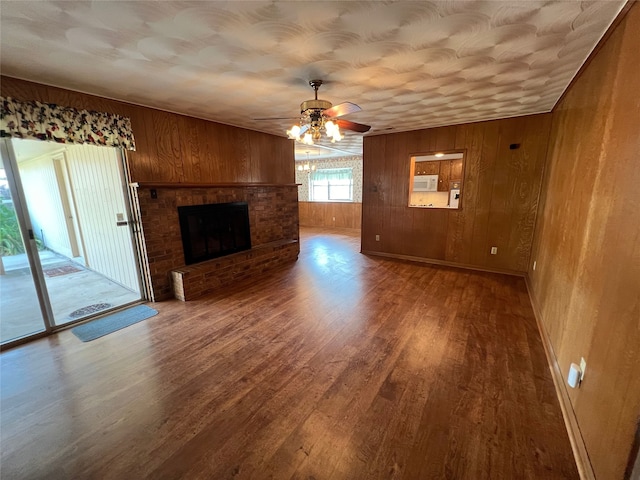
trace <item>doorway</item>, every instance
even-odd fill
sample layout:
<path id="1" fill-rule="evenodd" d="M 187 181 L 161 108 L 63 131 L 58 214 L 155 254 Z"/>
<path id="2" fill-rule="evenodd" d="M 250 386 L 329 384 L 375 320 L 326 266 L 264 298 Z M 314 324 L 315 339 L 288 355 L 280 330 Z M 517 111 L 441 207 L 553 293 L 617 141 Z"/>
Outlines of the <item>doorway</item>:
<path id="1" fill-rule="evenodd" d="M 4 140 L 0 186 L 3 211 L 18 229 L 17 236 L 22 242 L 13 249 L 2 251 L 3 273 L 0 277 L 0 342 L 8 344 L 104 313 L 141 300 L 142 292 L 137 258 L 132 235 L 124 153 L 120 149 L 87 145 L 70 145 L 32 140 Z"/>

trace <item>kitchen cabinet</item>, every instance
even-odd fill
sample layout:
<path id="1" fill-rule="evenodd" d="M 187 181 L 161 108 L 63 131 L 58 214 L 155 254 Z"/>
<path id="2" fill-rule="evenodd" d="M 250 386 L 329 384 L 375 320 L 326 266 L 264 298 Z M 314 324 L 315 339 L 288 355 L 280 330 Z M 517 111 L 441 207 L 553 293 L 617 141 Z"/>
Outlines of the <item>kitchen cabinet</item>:
<path id="1" fill-rule="evenodd" d="M 422 161 L 420 162 L 415 162 L 415 175 L 439 175 L 439 162 L 427 161 Z"/>
<path id="2" fill-rule="evenodd" d="M 454 160 L 451 160 L 451 168 L 450 181 L 454 181 L 459 182 L 462 180 L 463 172 L 463 163 L 462 159 L 458 159 Z"/>
<path id="3" fill-rule="evenodd" d="M 437 191 L 442 192 L 449 192 L 449 184 L 451 169 L 451 162 L 448 160 L 444 160 L 439 162 L 433 162 L 435 163 L 439 163 L 439 174 Z"/>

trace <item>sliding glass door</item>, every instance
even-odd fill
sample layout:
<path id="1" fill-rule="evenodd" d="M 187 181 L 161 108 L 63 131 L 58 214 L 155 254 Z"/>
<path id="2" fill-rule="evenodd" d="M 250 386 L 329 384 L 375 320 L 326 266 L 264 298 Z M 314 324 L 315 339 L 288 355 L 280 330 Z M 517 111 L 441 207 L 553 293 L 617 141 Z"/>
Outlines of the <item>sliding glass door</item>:
<path id="1" fill-rule="evenodd" d="M 19 193 L 20 189 L 15 180 L 14 172 L 9 161 L 7 146 L 3 140 L 0 168 L 0 331 L 0 343 L 6 343 L 44 332 L 48 329 L 43 314 L 42 294 L 38 292 L 34 266 L 37 270 L 36 260 L 30 247 L 29 232 L 31 228 L 23 211 Z"/>
<path id="2" fill-rule="evenodd" d="M 20 271 L 22 282 L 31 284 L 31 296 L 25 286 L 10 292 L 4 280 L 0 306 L 2 330 L 2 343 L 10 342 L 26 335 L 54 329 L 58 326 L 83 320 L 141 300 L 141 286 L 131 229 L 122 154 L 119 149 L 86 145 L 67 145 L 37 140 L 3 140 L 3 162 L 12 166 L 6 169 L 7 184 L 13 182 L 21 205 L 14 209 L 14 219 L 23 218 L 25 235 L 32 237 L 17 255 L 2 257 L 16 277 Z M 20 306 L 23 310 L 12 312 L 11 305 Z"/>

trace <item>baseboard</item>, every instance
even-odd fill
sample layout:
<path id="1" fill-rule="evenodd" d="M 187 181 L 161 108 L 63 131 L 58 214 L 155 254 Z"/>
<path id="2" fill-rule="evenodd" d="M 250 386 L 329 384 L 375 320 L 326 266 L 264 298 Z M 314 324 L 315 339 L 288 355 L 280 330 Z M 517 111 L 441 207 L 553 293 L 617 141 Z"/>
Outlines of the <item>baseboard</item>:
<path id="1" fill-rule="evenodd" d="M 557 395 L 580 477 L 583 480 L 595 480 L 596 477 L 589 459 L 587 450 L 568 394 L 563 375 L 560 368 L 548 334 L 542 320 L 538 303 L 533 292 L 530 281 L 529 276 L 525 274 L 525 280 L 531 304 L 542 341 Z"/>
<path id="2" fill-rule="evenodd" d="M 361 250 L 362 254 L 382 257 L 416 262 L 464 269 L 492 273 L 496 273 L 522 277 L 526 276 L 524 272 L 503 269 L 499 269 L 477 266 L 478 265 L 463 264 L 459 263 L 408 255 L 396 254 L 375 251 Z"/>

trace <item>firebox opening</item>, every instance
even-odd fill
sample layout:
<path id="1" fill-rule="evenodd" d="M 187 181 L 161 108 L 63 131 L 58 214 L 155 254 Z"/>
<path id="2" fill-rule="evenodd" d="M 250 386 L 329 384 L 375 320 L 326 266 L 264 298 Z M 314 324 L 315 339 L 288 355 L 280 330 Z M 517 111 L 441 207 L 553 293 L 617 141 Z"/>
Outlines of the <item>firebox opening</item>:
<path id="1" fill-rule="evenodd" d="M 185 261 L 188 265 L 223 256 L 251 248 L 248 206 L 247 202 L 234 202 L 230 203 L 223 203 L 178 207 L 179 218 Z"/>

